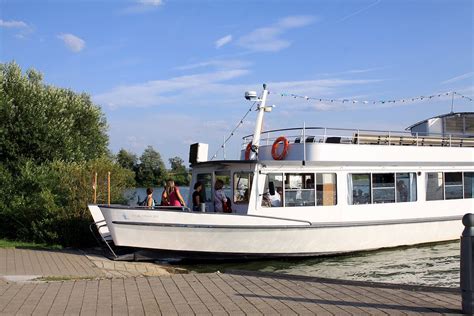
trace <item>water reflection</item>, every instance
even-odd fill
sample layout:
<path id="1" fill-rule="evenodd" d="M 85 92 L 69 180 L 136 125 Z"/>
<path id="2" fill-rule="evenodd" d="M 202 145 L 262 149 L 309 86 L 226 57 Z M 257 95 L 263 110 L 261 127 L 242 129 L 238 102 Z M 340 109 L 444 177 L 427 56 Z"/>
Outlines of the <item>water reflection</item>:
<path id="1" fill-rule="evenodd" d="M 400 248 L 360 253 L 350 255 L 305 259 L 290 259 L 255 261 L 243 263 L 208 264 L 199 264 L 184 266 L 189 270 L 197 272 L 207 272 L 224 271 L 228 269 L 235 269 L 282 273 L 300 275 L 341 279 L 408 284 L 453 287 L 459 287 L 459 256 L 460 250 L 459 241 L 453 242 L 413 247 Z"/>

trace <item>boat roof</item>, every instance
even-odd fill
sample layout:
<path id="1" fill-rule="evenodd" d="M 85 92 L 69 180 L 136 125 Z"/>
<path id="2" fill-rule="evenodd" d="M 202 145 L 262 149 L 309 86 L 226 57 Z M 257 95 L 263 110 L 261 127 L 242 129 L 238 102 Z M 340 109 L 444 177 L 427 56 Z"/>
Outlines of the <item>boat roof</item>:
<path id="1" fill-rule="evenodd" d="M 199 167 L 218 166 L 228 166 L 236 164 L 254 164 L 258 162 L 259 161 L 253 160 L 210 160 L 208 161 L 200 162 L 192 164 L 191 167 Z"/>
<path id="2" fill-rule="evenodd" d="M 474 112 L 451 112 L 449 113 L 443 114 L 426 119 L 425 119 L 414 124 L 413 124 L 405 129 L 406 130 L 410 130 L 414 127 L 421 124 L 425 123 L 430 120 L 440 118 L 442 118 L 454 116 L 463 116 L 474 115 Z"/>

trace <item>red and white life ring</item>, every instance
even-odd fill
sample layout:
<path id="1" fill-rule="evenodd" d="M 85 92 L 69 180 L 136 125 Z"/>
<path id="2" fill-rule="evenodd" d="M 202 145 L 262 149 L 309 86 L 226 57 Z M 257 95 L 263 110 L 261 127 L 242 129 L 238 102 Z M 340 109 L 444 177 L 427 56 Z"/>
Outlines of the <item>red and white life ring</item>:
<path id="1" fill-rule="evenodd" d="M 252 146 L 252 145 L 251 141 L 246 147 L 245 154 L 245 160 L 249 160 L 250 158 L 250 154 Z"/>
<path id="2" fill-rule="evenodd" d="M 287 139 L 283 136 L 279 136 L 274 142 L 272 148 L 272 156 L 274 160 L 284 160 L 288 152 L 289 143 Z M 283 143 L 283 149 L 281 153 L 279 155 L 278 153 L 278 149 L 280 145 L 280 143 Z"/>

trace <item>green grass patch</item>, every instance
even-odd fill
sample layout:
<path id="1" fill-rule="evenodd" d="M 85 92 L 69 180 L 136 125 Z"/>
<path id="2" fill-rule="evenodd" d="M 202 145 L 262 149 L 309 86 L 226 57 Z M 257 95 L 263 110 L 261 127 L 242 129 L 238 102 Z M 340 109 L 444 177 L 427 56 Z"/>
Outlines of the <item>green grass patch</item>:
<path id="1" fill-rule="evenodd" d="M 23 248 L 44 249 L 53 249 L 55 250 L 62 249 L 62 246 L 59 245 L 55 245 L 41 244 L 29 242 L 15 241 L 4 239 L 0 239 L 0 248 Z"/>
<path id="2" fill-rule="evenodd" d="M 40 277 L 33 280 L 38 281 L 51 282 L 66 281 L 87 280 L 93 280 L 97 279 L 97 277 L 91 276 L 46 276 L 44 277 Z"/>

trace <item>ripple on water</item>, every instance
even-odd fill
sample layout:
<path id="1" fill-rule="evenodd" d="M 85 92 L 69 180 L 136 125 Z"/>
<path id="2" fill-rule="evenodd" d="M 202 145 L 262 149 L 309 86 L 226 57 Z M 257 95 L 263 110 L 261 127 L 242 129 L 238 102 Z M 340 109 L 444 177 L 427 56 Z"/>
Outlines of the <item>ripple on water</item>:
<path id="1" fill-rule="evenodd" d="M 223 271 L 227 269 L 239 269 L 320 277 L 354 280 L 407 284 L 454 287 L 459 287 L 459 256 L 460 250 L 459 241 L 446 243 L 434 244 L 422 246 L 390 249 L 331 257 L 303 259 L 290 259 L 255 261 L 243 263 L 211 264 L 186 266 L 187 269 L 200 272 Z"/>

